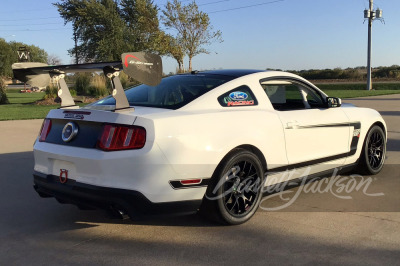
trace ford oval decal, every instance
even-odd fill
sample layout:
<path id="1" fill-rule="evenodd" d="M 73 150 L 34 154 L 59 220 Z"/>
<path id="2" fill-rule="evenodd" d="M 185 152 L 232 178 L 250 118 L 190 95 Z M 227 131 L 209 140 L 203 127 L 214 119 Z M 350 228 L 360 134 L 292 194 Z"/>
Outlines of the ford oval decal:
<path id="1" fill-rule="evenodd" d="M 229 96 L 231 99 L 236 101 L 237 100 L 244 100 L 248 98 L 248 95 L 246 93 L 242 92 L 233 92 L 229 94 Z"/>

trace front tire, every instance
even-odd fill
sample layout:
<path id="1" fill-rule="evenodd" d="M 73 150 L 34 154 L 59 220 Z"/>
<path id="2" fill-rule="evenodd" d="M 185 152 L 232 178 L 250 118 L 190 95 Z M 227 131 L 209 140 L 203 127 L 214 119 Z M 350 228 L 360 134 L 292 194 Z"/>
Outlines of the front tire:
<path id="1" fill-rule="evenodd" d="M 371 175 L 376 175 L 382 170 L 384 163 L 386 155 L 386 137 L 384 132 L 381 127 L 376 125 L 371 127 L 366 136 L 360 158 L 358 169 L 361 173 Z"/>
<path id="2" fill-rule="evenodd" d="M 225 157 L 215 172 L 206 193 L 200 212 L 209 218 L 220 223 L 234 225 L 243 223 L 249 220 L 254 214 L 258 208 L 262 195 L 262 187 L 264 183 L 264 169 L 258 157 L 249 151 L 242 149 L 235 149 Z"/>

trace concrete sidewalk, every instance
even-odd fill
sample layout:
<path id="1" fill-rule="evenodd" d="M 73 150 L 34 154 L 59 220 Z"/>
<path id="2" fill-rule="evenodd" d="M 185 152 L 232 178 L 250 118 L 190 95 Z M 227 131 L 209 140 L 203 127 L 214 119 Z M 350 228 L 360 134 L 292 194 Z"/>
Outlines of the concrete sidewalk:
<path id="1" fill-rule="evenodd" d="M 383 117 L 387 125 L 388 135 L 388 150 L 387 154 L 388 158 L 386 162 L 388 164 L 400 164 L 400 94 L 395 94 L 391 95 L 386 95 L 371 97 L 364 97 L 352 99 L 345 99 L 344 102 L 348 102 L 360 107 L 366 107 L 374 109 L 378 111 Z"/>
<path id="2" fill-rule="evenodd" d="M 43 119 L 38 119 L 34 120 L 28 120 L 6 121 L 0 121 L 0 153 L 14 153 L 21 152 L 32 151 L 34 142 L 38 135 L 42 125 Z"/>

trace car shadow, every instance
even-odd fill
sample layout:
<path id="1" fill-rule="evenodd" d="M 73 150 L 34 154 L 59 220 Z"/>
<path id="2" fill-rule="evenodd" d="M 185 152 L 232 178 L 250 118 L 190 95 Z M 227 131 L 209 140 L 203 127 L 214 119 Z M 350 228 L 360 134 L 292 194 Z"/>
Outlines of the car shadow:
<path id="1" fill-rule="evenodd" d="M 400 116 L 400 111 L 379 111 L 379 113 L 383 116 Z"/>
<path id="2" fill-rule="evenodd" d="M 396 139 L 388 138 L 387 143 L 387 151 L 399 152 L 400 150 L 400 139 Z"/>
<path id="3" fill-rule="evenodd" d="M 127 219 L 115 219 L 106 212 L 102 210 L 80 210 L 76 206 L 69 204 L 61 204 L 53 198 L 41 198 L 33 188 L 33 178 L 32 174 L 34 165 L 33 152 L 23 152 L 19 153 L 0 154 L 0 167 L 1 171 L 0 186 L 3 190 L 0 194 L 0 200 L 3 204 L 0 205 L 0 224 L 4 224 L 7 227 L 31 228 L 35 226 L 40 227 L 49 227 L 54 228 L 61 227 L 67 230 L 72 230 L 95 226 L 106 223 L 117 224 L 138 224 L 173 226 L 189 226 L 200 227 L 217 226 L 217 224 L 209 222 L 197 214 L 174 216 L 134 216 L 133 220 Z"/>
<path id="4" fill-rule="evenodd" d="M 208 221 L 198 214 L 175 216 L 139 216 L 124 220 L 112 219 L 103 210 L 80 210 L 75 205 L 57 203 L 56 199 L 40 198 L 34 190 L 32 173 L 34 164 L 33 152 L 22 152 L 16 153 L 0 154 L 0 167 L 1 171 L 0 186 L 3 190 L 0 194 L 0 219 L 1 231 L 20 230 L 24 231 L 39 230 L 46 228 L 53 230 L 73 230 L 99 226 L 99 224 L 143 225 L 166 226 L 207 227 L 215 227 L 221 225 Z M 346 206 L 347 202 L 343 201 L 338 203 L 337 199 L 333 197 L 329 200 L 326 194 L 312 194 L 302 193 L 296 201 L 300 204 L 304 204 L 313 208 L 305 208 L 295 204 L 289 209 L 282 211 L 350 211 Z M 394 200 L 399 197 L 392 193 L 394 187 L 398 187 L 398 175 L 399 165 L 386 165 L 384 169 L 382 176 L 391 176 L 390 180 L 380 177 L 377 183 L 377 192 L 385 192 L 386 198 Z M 389 139 L 388 151 L 400 151 L 400 140 Z M 302 185 L 300 181 L 297 185 L 288 186 L 283 190 L 266 195 L 276 194 L 276 198 L 284 191 L 299 189 Z M 369 206 L 364 203 L 360 207 L 355 205 L 352 211 L 369 211 Z M 313 182 L 321 182 L 330 175 L 325 175 L 318 179 L 313 179 Z M 385 200 L 382 204 L 388 204 Z"/>

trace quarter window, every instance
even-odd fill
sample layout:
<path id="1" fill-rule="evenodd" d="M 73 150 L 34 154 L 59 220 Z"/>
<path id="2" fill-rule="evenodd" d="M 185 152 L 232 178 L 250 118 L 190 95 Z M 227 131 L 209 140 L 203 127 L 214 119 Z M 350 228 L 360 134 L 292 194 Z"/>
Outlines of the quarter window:
<path id="1" fill-rule="evenodd" d="M 258 104 L 257 100 L 254 95 L 250 88 L 247 86 L 243 85 L 243 86 L 238 87 L 218 97 L 218 102 L 219 102 L 221 106 L 226 107 L 249 106 L 253 106 Z"/>

